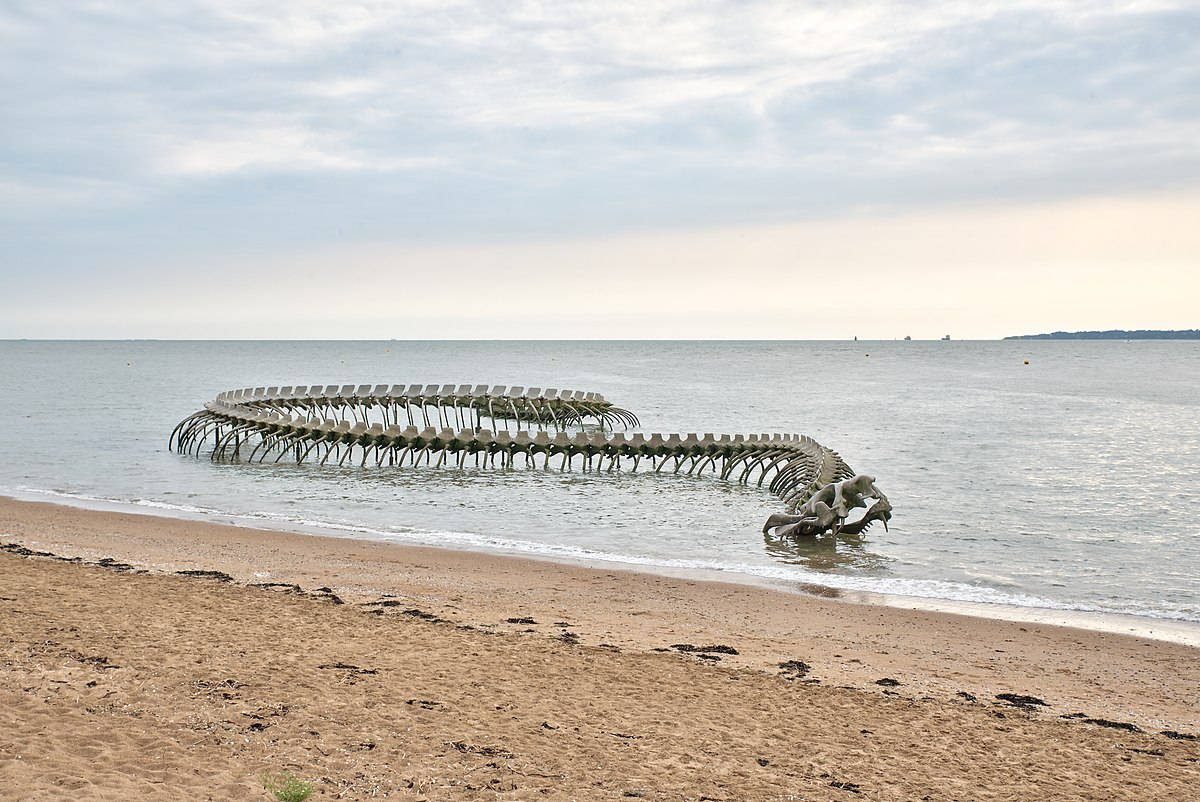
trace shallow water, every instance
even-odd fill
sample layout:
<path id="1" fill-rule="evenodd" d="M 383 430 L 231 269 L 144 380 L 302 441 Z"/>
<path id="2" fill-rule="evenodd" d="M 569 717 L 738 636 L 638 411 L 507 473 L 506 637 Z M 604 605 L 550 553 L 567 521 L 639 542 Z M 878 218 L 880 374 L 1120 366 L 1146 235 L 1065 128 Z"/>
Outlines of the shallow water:
<path id="1" fill-rule="evenodd" d="M 131 502 L 155 511 L 331 530 L 347 535 L 674 571 L 704 570 L 734 581 L 791 581 L 914 597 L 1058 609 L 1118 612 L 1188 621 L 1200 621 L 1200 342 L 767 342 L 8 342 L 0 342 L 0 374 L 13 396 L 0 446 L 0 493 Z M 686 476 L 515 470 L 447 470 L 278 465 L 221 465 L 168 452 L 167 438 L 175 423 L 221 391 L 242 386 L 316 384 L 516 384 L 592 390 L 639 414 L 644 432 L 803 433 L 836 450 L 858 471 L 873 474 L 896 508 L 890 532 L 874 526 L 861 540 L 790 542 L 763 538 L 761 523 L 782 505 L 764 490 Z"/>

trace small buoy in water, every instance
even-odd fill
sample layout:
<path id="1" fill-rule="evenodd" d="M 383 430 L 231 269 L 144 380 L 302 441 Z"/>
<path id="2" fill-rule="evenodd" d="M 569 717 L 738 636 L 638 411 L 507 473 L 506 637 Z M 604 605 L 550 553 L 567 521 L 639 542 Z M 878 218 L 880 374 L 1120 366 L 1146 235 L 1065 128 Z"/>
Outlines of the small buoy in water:
<path id="1" fill-rule="evenodd" d="M 1024 362 L 1025 365 L 1029 365 L 1029 360 L 1025 359 Z"/>
<path id="2" fill-rule="evenodd" d="M 868 353 L 866 353 L 865 356 L 868 357 L 871 355 Z"/>

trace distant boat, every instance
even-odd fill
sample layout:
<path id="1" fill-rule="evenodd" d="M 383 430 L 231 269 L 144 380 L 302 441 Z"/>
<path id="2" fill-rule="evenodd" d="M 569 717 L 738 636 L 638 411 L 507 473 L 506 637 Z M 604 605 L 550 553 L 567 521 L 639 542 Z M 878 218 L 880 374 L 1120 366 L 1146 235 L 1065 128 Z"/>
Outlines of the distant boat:
<path id="1" fill-rule="evenodd" d="M 951 336 L 947 334 L 948 335 L 944 335 L 941 339 L 944 341 L 948 341 L 952 338 L 949 337 Z"/>
<path id="2" fill-rule="evenodd" d="M 911 335 L 906 335 L 904 338 L 905 341 L 911 341 L 912 339 Z"/>

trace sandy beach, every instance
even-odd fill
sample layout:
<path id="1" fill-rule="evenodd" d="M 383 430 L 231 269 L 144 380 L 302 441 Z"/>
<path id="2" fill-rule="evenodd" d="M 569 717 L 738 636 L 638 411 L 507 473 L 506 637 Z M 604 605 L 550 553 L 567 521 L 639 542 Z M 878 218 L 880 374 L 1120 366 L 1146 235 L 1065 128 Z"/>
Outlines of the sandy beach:
<path id="1" fill-rule="evenodd" d="M 1184 645 L 1099 632 L 860 604 L 809 594 L 493 556 L 246 528 L 4 499 L 0 501 L 0 799 L 269 799 L 259 774 L 287 770 L 315 782 L 314 799 L 614 799 L 747 800 L 1190 799 L 1200 785 L 1200 652 Z"/>

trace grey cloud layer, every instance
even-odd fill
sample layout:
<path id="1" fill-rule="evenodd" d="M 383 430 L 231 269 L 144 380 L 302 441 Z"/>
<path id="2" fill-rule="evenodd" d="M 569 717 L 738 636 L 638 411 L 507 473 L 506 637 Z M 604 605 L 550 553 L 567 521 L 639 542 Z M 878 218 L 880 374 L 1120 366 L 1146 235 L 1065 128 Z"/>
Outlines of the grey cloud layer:
<path id="1" fill-rule="evenodd" d="M 1188 3 L 980 2 L 967 4 L 875 3 L 203 3 L 46 3 L 0 11 L 0 63 L 5 123 L 0 129 L 0 201 L 15 251 L 53 263 L 60 255 L 50 233 L 65 222 L 77 227 L 79 249 L 118 241 L 136 226 L 140 246 L 158 239 L 209 248 L 215 232 L 231 247 L 363 239 L 447 238 L 468 230 L 483 236 L 782 219 L 869 205 L 1043 199 L 1195 185 L 1200 179 L 1200 10 Z"/>

